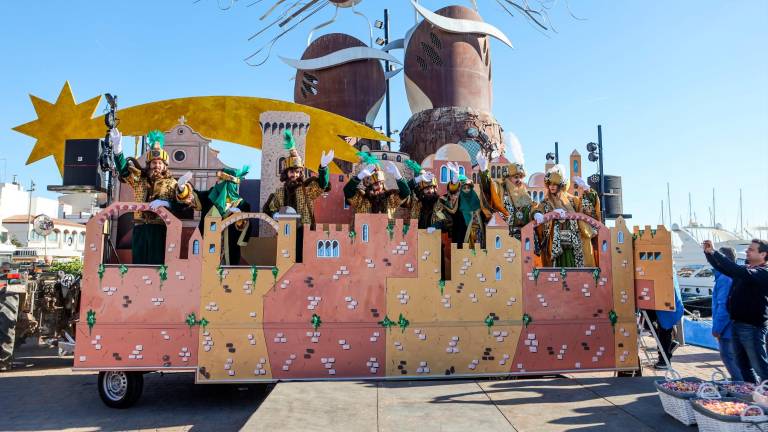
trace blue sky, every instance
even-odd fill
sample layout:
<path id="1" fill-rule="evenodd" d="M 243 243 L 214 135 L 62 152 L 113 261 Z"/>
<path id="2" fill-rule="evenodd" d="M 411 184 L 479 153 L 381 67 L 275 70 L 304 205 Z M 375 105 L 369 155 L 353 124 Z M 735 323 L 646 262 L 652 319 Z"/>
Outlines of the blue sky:
<path id="1" fill-rule="evenodd" d="M 585 154 L 584 144 L 596 140 L 596 124 L 603 124 L 606 173 L 623 175 L 625 212 L 634 214 L 633 224 L 659 224 L 662 199 L 666 200 L 666 183 L 671 182 L 673 220 L 687 219 L 688 192 L 692 193 L 694 209 L 700 221 L 708 221 L 713 187 L 716 191 L 718 221 L 731 228 L 737 223 L 738 189 L 744 189 L 744 223 L 768 225 L 768 2 L 634 1 L 570 1 L 571 8 L 582 21 L 570 17 L 561 3 L 551 16 L 558 32 L 542 35 L 519 17 L 509 17 L 492 0 L 477 0 L 484 18 L 504 30 L 514 43 L 515 49 L 493 42 L 494 114 L 506 130 L 515 133 L 522 143 L 529 172 L 542 169 L 545 154 L 559 141 L 562 155 L 575 148 Z M 245 7 L 251 0 L 241 0 L 229 11 L 220 11 L 214 0 L 114 1 L 29 2 L 0 3 L 0 69 L 0 159 L 0 177 L 9 182 L 13 173 L 26 183 L 32 178 L 41 186 L 61 183 L 52 157 L 24 167 L 34 140 L 10 129 L 35 118 L 28 93 L 53 101 L 68 79 L 79 102 L 105 92 L 118 93 L 122 107 L 168 98 L 201 95 L 240 95 L 292 100 L 292 70 L 274 56 L 263 66 L 253 69 L 241 61 L 260 45 L 246 40 L 258 27 L 258 17 L 265 8 Z M 415 21 L 408 1 L 366 0 L 357 8 L 374 20 L 387 5 L 391 10 L 393 36 L 402 35 Z M 299 58 L 311 27 L 330 18 L 332 9 L 325 9 L 308 24 L 299 27 L 275 46 L 280 55 Z M 410 116 L 401 75 L 392 80 L 393 129 L 400 129 Z M 259 165 L 259 150 L 217 142 L 225 163 Z M 339 20 L 323 32 L 344 31 L 365 39 L 366 28 L 361 19 L 342 9 Z M 424 0 L 420 3 L 435 10 L 448 1 Z M 593 164 L 585 163 L 586 174 L 597 169 Z"/>

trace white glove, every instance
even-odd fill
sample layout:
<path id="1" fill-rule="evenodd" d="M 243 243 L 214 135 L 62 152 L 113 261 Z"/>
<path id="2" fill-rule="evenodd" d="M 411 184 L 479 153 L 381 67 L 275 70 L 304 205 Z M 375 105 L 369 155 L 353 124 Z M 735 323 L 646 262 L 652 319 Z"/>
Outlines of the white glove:
<path id="1" fill-rule="evenodd" d="M 476 158 L 478 165 L 479 169 L 482 173 L 489 169 L 488 168 L 489 162 L 487 158 L 481 153 L 483 152 L 478 152 L 476 156 Z"/>
<path id="2" fill-rule="evenodd" d="M 563 218 L 566 216 L 566 212 L 564 209 L 558 208 L 553 211 L 561 218 Z"/>
<path id="3" fill-rule="evenodd" d="M 183 192 L 185 188 L 185 186 L 188 182 L 193 176 L 193 173 L 190 171 L 188 171 L 178 179 L 177 183 L 177 187 L 179 192 Z"/>
<path id="4" fill-rule="evenodd" d="M 163 207 L 170 208 L 170 204 L 167 200 L 156 199 L 149 203 L 149 205 L 152 210 L 156 210 L 160 207 Z"/>
<path id="5" fill-rule="evenodd" d="M 120 154 L 123 152 L 122 143 L 122 135 L 117 128 L 110 129 L 109 136 L 110 142 L 113 148 L 113 154 Z"/>
<path id="6" fill-rule="evenodd" d="M 460 171 L 459 168 L 458 164 L 457 164 L 453 162 L 449 162 L 446 164 L 447 168 L 454 174 L 451 177 L 451 183 L 455 184 L 459 182 Z"/>
<path id="7" fill-rule="evenodd" d="M 331 149 L 327 154 L 325 153 L 327 152 L 323 151 L 321 157 L 320 166 L 324 168 L 327 167 L 334 157 L 334 150 Z"/>
<path id="8" fill-rule="evenodd" d="M 375 165 L 371 164 L 364 168 L 357 174 L 357 178 L 362 181 L 364 179 L 371 176 L 375 170 Z"/>
<path id="9" fill-rule="evenodd" d="M 414 179 L 416 183 L 423 182 L 427 182 L 427 183 L 431 182 L 434 178 L 434 174 L 431 172 L 427 171 L 423 171 L 423 173 L 418 176 Z"/>
<path id="10" fill-rule="evenodd" d="M 536 223 L 540 224 L 544 222 L 544 216 L 540 213 L 535 213 L 534 215 L 534 219 L 536 222 Z"/>
<path id="11" fill-rule="evenodd" d="M 574 179 L 574 183 L 585 191 L 585 192 L 590 190 L 591 189 L 587 182 L 586 182 L 580 177 L 575 177 Z"/>
<path id="12" fill-rule="evenodd" d="M 399 170 L 395 164 L 391 161 L 386 161 L 385 168 L 384 166 L 385 172 L 386 172 L 391 175 L 397 180 L 403 179 L 402 178 L 402 176 Z"/>

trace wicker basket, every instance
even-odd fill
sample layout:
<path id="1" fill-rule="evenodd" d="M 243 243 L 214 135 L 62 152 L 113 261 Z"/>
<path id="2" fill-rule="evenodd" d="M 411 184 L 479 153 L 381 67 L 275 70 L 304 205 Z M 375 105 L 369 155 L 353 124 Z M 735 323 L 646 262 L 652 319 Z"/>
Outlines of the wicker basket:
<path id="1" fill-rule="evenodd" d="M 740 416 L 726 416 L 715 413 L 703 407 L 699 402 L 705 399 L 694 399 L 690 402 L 695 415 L 699 432 L 768 432 L 768 416 L 765 415 L 763 409 L 756 405 L 750 405 L 742 412 Z M 721 401 L 730 401 L 747 402 L 738 398 L 722 398 Z M 747 412 L 755 410 L 759 414 L 747 416 Z"/>
<path id="2" fill-rule="evenodd" d="M 728 380 L 722 370 L 717 369 L 713 372 L 711 381 L 716 384 L 721 395 L 727 397 L 737 398 L 749 401 L 753 401 L 753 391 L 744 393 L 733 391 L 733 385 L 739 385 L 752 384 L 744 381 L 734 381 Z M 718 376 L 723 377 L 719 381 Z"/>
<path id="3" fill-rule="evenodd" d="M 690 403 L 690 399 L 696 396 L 696 392 L 675 392 L 665 388 L 661 384 L 665 382 L 672 381 L 702 382 L 702 380 L 697 378 L 681 378 L 678 372 L 671 369 L 665 375 L 665 381 L 656 381 L 655 384 L 661 403 L 665 412 L 682 423 L 689 426 L 696 423 L 696 418 Z"/>
<path id="4" fill-rule="evenodd" d="M 768 380 L 761 383 L 754 391 L 752 394 L 752 399 L 754 402 L 762 407 L 768 407 Z"/>

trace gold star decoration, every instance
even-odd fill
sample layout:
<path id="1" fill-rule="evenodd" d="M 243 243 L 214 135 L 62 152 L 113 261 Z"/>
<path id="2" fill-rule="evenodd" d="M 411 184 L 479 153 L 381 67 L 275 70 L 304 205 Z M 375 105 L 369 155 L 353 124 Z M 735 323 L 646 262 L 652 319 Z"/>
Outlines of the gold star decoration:
<path id="1" fill-rule="evenodd" d="M 66 82 L 54 104 L 33 95 L 30 98 L 38 119 L 13 128 L 16 131 L 37 139 L 26 163 L 30 164 L 52 155 L 62 175 L 66 139 L 91 138 L 100 136 L 105 132 L 105 128 L 92 121 L 92 117 L 98 106 L 101 96 L 97 96 L 77 105 L 68 81 Z"/>
<path id="2" fill-rule="evenodd" d="M 312 126 L 307 130 L 304 160 L 310 170 L 319 165 L 322 151 L 334 150 L 336 159 L 352 162 L 358 162 L 357 150 L 342 137 L 364 138 L 382 141 L 393 140 L 365 125 L 339 115 L 316 108 L 290 102 L 253 97 L 231 96 L 197 96 L 156 101 L 117 110 L 121 132 L 127 136 L 141 136 L 155 129 L 167 131 L 174 127 L 181 117 L 195 120 L 185 122 L 200 134 L 210 139 L 220 140 L 261 149 L 263 132 L 258 120 L 263 112 L 305 112 L 310 118 Z M 37 141 L 27 161 L 30 164 L 51 155 L 55 158 L 59 170 L 63 174 L 65 143 L 67 139 L 95 139 L 104 136 L 106 129 L 101 116 L 93 117 L 101 97 L 98 96 L 80 104 L 76 103 L 67 81 L 54 105 L 30 94 L 32 103 L 38 116 L 37 120 L 15 127 L 15 131 L 34 137 Z M 333 161 L 329 166 L 331 173 L 341 173 L 340 169 Z"/>

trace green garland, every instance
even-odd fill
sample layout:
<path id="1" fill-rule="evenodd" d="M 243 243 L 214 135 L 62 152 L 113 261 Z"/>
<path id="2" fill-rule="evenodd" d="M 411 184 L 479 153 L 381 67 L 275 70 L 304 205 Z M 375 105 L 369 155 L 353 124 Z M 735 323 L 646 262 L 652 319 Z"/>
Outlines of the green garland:
<path id="1" fill-rule="evenodd" d="M 322 322 L 321 318 L 316 314 L 313 314 L 311 320 L 311 324 L 315 331 L 321 326 Z"/>
<path id="2" fill-rule="evenodd" d="M 90 308 L 87 312 L 87 317 L 86 321 L 89 329 L 89 334 L 90 334 L 96 322 L 96 312 L 91 309 Z"/>
<path id="3" fill-rule="evenodd" d="M 488 332 L 490 335 L 491 331 L 491 327 L 495 326 L 494 325 L 494 321 L 495 321 L 493 316 L 489 314 L 485 319 L 484 322 L 488 329 Z"/>
<path id="4" fill-rule="evenodd" d="M 160 289 L 162 289 L 164 283 L 167 279 L 168 277 L 167 266 L 163 264 L 159 266 L 158 270 L 160 282 Z"/>
<path id="5" fill-rule="evenodd" d="M 410 321 L 404 317 L 402 313 L 400 313 L 398 321 L 398 325 L 401 329 L 402 333 L 404 333 L 406 328 L 410 325 Z"/>
<path id="6" fill-rule="evenodd" d="M 258 271 L 256 265 L 251 265 L 250 271 L 251 273 L 251 282 L 255 289 L 255 287 L 258 275 Z"/>
<path id="7" fill-rule="evenodd" d="M 525 328 L 527 328 L 529 324 L 533 322 L 533 318 L 527 313 L 524 313 L 522 317 L 522 321 L 523 323 Z"/>
<path id="8" fill-rule="evenodd" d="M 383 320 L 378 322 L 379 326 L 380 325 L 391 332 L 391 327 L 395 325 L 394 321 L 392 321 L 386 314 Z"/>

